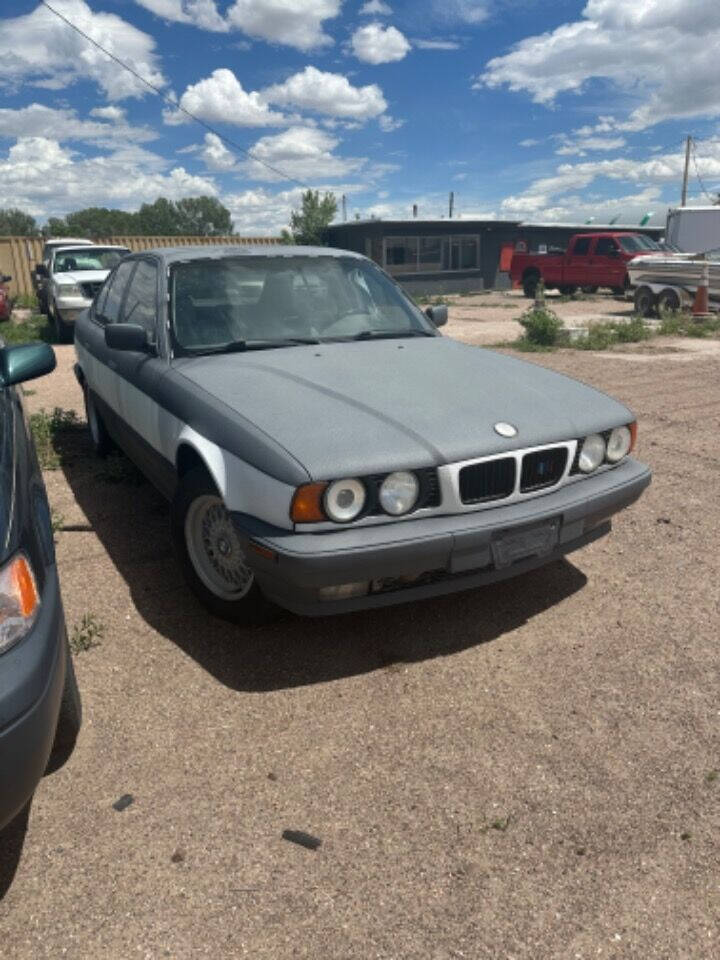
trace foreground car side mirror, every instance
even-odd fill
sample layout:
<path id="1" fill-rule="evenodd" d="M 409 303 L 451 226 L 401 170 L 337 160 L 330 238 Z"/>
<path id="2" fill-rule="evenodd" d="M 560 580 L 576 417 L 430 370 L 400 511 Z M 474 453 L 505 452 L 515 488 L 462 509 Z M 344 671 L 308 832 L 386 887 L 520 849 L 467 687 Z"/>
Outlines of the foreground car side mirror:
<path id="1" fill-rule="evenodd" d="M 0 349 L 0 386 L 6 387 L 43 376 L 53 371 L 56 365 L 55 353 L 50 345 L 45 343 L 34 343 L 25 345 L 9 346 Z"/>
<path id="2" fill-rule="evenodd" d="M 118 350 L 140 352 L 146 351 L 149 345 L 147 330 L 139 324 L 127 323 L 118 323 L 105 326 L 105 342 L 108 347 Z"/>
<path id="3" fill-rule="evenodd" d="M 425 309 L 425 314 L 436 327 L 440 327 L 446 324 L 448 320 L 448 310 L 447 305 L 442 305 L 430 306 Z"/>

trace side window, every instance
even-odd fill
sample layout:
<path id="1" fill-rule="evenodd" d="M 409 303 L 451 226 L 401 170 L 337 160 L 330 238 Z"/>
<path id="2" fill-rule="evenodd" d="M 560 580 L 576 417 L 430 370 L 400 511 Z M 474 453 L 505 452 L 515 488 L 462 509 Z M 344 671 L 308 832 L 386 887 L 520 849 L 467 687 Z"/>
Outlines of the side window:
<path id="1" fill-rule="evenodd" d="M 605 255 L 603 256 L 612 255 L 617 249 L 616 241 L 612 238 L 606 237 L 602 237 L 598 239 L 595 251 L 597 255 Z"/>
<path id="2" fill-rule="evenodd" d="M 156 324 L 157 300 L 157 267 L 148 260 L 140 260 L 131 281 L 125 301 L 121 322 L 140 324 L 151 334 L 155 334 Z"/>
<path id="3" fill-rule="evenodd" d="M 107 293 L 104 289 L 99 299 L 96 314 L 101 321 L 109 324 L 118 322 L 123 296 L 130 275 L 137 261 L 129 261 L 120 264 L 106 286 Z"/>
<path id="4" fill-rule="evenodd" d="M 590 237 L 582 237 L 576 240 L 573 248 L 572 255 L 585 255 L 589 252 L 590 244 Z"/>

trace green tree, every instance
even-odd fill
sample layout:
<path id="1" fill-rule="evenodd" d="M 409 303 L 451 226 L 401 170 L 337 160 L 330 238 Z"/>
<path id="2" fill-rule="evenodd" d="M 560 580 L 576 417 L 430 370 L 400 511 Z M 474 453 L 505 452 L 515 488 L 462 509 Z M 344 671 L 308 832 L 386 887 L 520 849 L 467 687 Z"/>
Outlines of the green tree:
<path id="1" fill-rule="evenodd" d="M 126 235 L 135 233 L 134 220 L 136 215 L 117 209 L 91 207 L 69 214 L 65 219 L 67 229 L 70 236 L 86 237 L 92 239 Z"/>
<path id="2" fill-rule="evenodd" d="M 171 236 L 180 234 L 180 220 L 176 206 L 173 202 L 165 198 L 160 197 L 152 204 L 143 204 L 135 215 L 135 233 L 139 235 L 152 236 Z"/>
<path id="3" fill-rule="evenodd" d="M 181 199 L 176 204 L 179 220 L 180 233 L 191 236 L 228 236 L 233 234 L 233 226 L 230 211 L 216 198 L 204 196 Z"/>
<path id="4" fill-rule="evenodd" d="M 283 230 L 282 235 L 284 242 L 308 245 L 321 245 L 324 241 L 324 232 L 334 218 L 337 211 L 337 202 L 335 196 L 327 191 L 321 198 L 318 190 L 306 190 L 302 196 L 302 205 L 300 211 L 292 210 L 290 221 L 290 232 Z"/>
<path id="5" fill-rule="evenodd" d="M 0 235 L 5 236 L 36 236 L 39 231 L 34 217 L 17 208 L 10 208 L 6 209 L 0 209 Z"/>

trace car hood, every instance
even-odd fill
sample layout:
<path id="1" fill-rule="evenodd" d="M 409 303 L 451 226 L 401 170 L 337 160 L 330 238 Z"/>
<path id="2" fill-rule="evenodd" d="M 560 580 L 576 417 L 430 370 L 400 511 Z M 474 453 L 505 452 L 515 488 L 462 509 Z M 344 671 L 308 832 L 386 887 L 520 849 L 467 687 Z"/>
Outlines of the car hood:
<path id="1" fill-rule="evenodd" d="M 53 279 L 59 287 L 66 283 L 82 283 L 101 282 L 105 280 L 110 270 L 74 270 L 76 271 L 65 272 L 55 275 Z"/>
<path id="2" fill-rule="evenodd" d="M 327 344 L 179 360 L 175 369 L 277 442 L 316 479 L 437 465 L 573 438 L 629 422 L 633 418 L 626 407 L 592 388 L 540 366 L 442 337 Z M 517 427 L 517 436 L 507 440 L 496 433 L 493 426 L 502 420 Z"/>

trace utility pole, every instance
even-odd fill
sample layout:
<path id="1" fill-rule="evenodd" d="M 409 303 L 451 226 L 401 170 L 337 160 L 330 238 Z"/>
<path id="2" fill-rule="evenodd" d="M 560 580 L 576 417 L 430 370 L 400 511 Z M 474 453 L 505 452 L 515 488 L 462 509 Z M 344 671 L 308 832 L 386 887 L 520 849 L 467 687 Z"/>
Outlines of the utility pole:
<path id="1" fill-rule="evenodd" d="M 346 222 L 347 220 L 347 205 L 346 196 L 344 193 L 342 196 L 342 207 L 343 221 Z"/>
<path id="2" fill-rule="evenodd" d="M 454 192 L 450 192 L 449 197 L 449 217 L 451 220 L 453 216 L 454 204 Z"/>
<path id="3" fill-rule="evenodd" d="M 682 188 L 681 203 L 682 208 L 686 206 L 689 165 L 692 138 L 689 134 L 686 139 L 686 147 L 684 169 Z"/>

